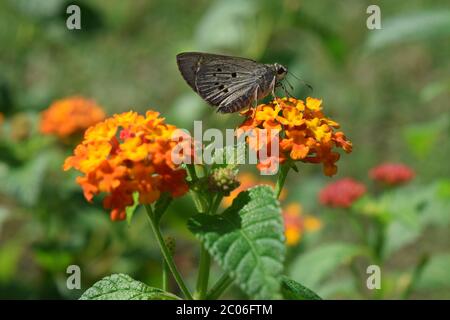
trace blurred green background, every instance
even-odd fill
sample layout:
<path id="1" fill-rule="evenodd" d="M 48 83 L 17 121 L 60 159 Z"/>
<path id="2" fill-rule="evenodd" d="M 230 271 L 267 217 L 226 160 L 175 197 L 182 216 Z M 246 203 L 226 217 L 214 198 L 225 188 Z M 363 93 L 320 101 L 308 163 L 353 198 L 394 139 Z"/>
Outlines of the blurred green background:
<path id="1" fill-rule="evenodd" d="M 202 51 L 247 57 L 266 63 L 280 62 L 314 87 L 312 94 L 300 81 L 292 80 L 295 96 L 302 98 L 308 95 L 324 99 L 325 114 L 338 121 L 354 145 L 354 153 L 341 157 L 337 178 L 349 176 L 370 184 L 367 170 L 384 161 L 404 162 L 415 170 L 416 177 L 412 185 L 383 194 L 383 200 L 395 216 L 387 235 L 389 260 L 383 267 L 383 298 L 397 298 L 398 288 L 408 282 L 416 264 L 425 252 L 430 258 L 410 298 L 450 298 L 450 238 L 448 230 L 450 218 L 450 145 L 448 141 L 450 130 L 450 6 L 448 0 L 436 1 L 415 0 L 407 1 L 300 1 L 296 0 L 264 1 L 225 0 L 161 1 L 120 1 L 5 0 L 0 2 L 0 111 L 4 117 L 0 132 L 0 298 L 78 298 L 83 290 L 68 290 L 66 286 L 66 266 L 78 264 L 82 271 L 82 289 L 112 272 L 128 273 L 136 279 L 155 285 L 159 285 L 160 257 L 144 216 L 139 210 L 131 223 L 111 223 L 100 203 L 87 204 L 74 180 L 75 173 L 62 172 L 61 165 L 72 149 L 50 137 L 40 135 L 38 129 L 39 113 L 57 99 L 76 94 L 95 99 L 109 115 L 130 110 L 144 112 L 150 108 L 160 111 L 169 123 L 191 130 L 194 120 L 203 120 L 203 127 L 233 128 L 243 120 L 237 115 L 218 114 L 191 91 L 178 73 L 174 56 L 182 51 Z M 324 220 L 324 228 L 291 250 L 288 269 L 294 279 L 305 282 L 326 298 L 366 298 L 371 296 L 357 290 L 341 248 L 323 250 L 305 262 L 304 255 L 338 241 L 353 241 L 345 214 L 320 207 L 316 192 L 331 179 L 325 177 L 317 166 L 300 164 L 300 174 L 288 176 L 288 200 L 301 202 L 307 212 Z M 182 273 L 188 277 L 196 270 L 198 252 L 183 222 L 193 213 L 191 199 L 176 200 L 164 222 L 166 231 L 177 238 L 177 262 Z M 66 7 L 72 3 L 80 5 L 82 30 L 66 29 Z M 380 5 L 382 30 L 368 30 L 366 8 L 371 4 Z M 244 297 L 235 289 L 228 293 L 230 297 Z"/>

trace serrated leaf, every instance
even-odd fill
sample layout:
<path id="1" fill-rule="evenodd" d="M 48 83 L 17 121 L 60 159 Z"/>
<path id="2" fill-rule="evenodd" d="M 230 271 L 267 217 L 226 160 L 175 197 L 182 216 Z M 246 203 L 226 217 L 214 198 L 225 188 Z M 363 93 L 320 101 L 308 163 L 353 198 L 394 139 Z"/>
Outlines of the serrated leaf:
<path id="1" fill-rule="evenodd" d="M 97 282 L 90 288 L 85 291 L 80 298 L 80 300 L 176 300 L 181 298 L 157 288 L 150 287 L 143 283 L 135 280 L 125 274 L 114 274 L 109 276 L 108 276 Z"/>
<path id="2" fill-rule="evenodd" d="M 299 283 L 284 276 L 282 279 L 281 291 L 284 298 L 288 300 L 321 300 L 323 299 L 313 291 Z"/>
<path id="3" fill-rule="evenodd" d="M 294 260 L 290 269 L 290 277 L 300 282 L 309 287 L 318 287 L 321 281 L 327 277 L 338 267 L 343 264 L 348 263 L 357 255 L 361 253 L 361 248 L 355 245 L 346 243 L 334 243 L 332 244 L 326 244 L 307 252 Z"/>
<path id="4" fill-rule="evenodd" d="M 188 227 L 194 234 L 200 240 L 222 268 L 227 271 L 241 289 L 251 297 L 261 299 L 278 298 L 285 254 L 283 227 L 280 205 L 271 187 L 267 186 L 258 186 L 241 192 L 233 202 L 232 206 L 219 215 L 197 215 L 189 220 Z"/>

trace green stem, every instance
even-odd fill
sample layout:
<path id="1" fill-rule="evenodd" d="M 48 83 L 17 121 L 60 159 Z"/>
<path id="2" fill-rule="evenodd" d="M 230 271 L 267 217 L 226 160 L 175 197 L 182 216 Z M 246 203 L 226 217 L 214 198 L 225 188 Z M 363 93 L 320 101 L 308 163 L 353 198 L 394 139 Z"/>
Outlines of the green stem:
<path id="1" fill-rule="evenodd" d="M 199 268 L 197 282 L 195 298 L 198 299 L 205 299 L 206 297 L 208 287 L 209 277 L 210 272 L 211 258 L 206 248 L 202 244 L 201 248 Z M 209 208 L 208 213 L 211 214 L 215 214 L 218 208 L 223 197 L 221 194 L 217 194 L 213 199 Z"/>
<path id="2" fill-rule="evenodd" d="M 170 271 L 168 266 L 166 262 L 163 259 L 162 266 L 162 288 L 164 291 L 169 292 L 169 273 Z"/>
<path id="3" fill-rule="evenodd" d="M 201 174 L 204 174 L 204 169 L 202 168 L 197 168 L 196 170 L 197 165 L 187 164 L 186 167 L 187 171 L 188 181 L 190 181 L 191 185 L 189 192 L 193 200 L 195 205 L 198 212 L 202 213 L 206 213 L 208 209 L 208 201 L 202 196 L 198 190 L 198 186 L 195 184 L 198 182 L 197 171 L 201 172 Z"/>
<path id="4" fill-rule="evenodd" d="M 429 255 L 427 254 L 423 254 L 420 259 L 415 268 L 413 272 L 411 280 L 408 286 L 405 290 L 402 295 L 402 299 L 407 299 L 409 298 L 422 274 L 423 270 L 427 264 L 429 260 Z"/>
<path id="5" fill-rule="evenodd" d="M 162 254 L 167 265 L 179 287 L 182 292 L 187 299 L 192 300 L 193 298 L 187 287 L 184 282 L 174 262 L 169 250 L 166 245 L 162 235 L 160 231 L 159 226 L 155 223 L 153 215 L 153 211 L 150 205 L 145 205 L 145 206 L 151 227 L 154 234 L 156 238 Z"/>
<path id="6" fill-rule="evenodd" d="M 359 239 L 362 243 L 366 245 L 368 244 L 367 237 L 367 233 L 365 229 L 364 230 L 363 222 L 359 220 L 360 216 L 356 214 L 353 210 L 349 209 L 347 213 L 352 227 L 358 235 Z"/>
<path id="7" fill-rule="evenodd" d="M 216 213 L 223 198 L 223 195 L 221 194 L 217 194 L 214 198 L 211 204 L 209 212 L 211 213 L 209 214 L 216 214 Z"/>
<path id="8" fill-rule="evenodd" d="M 279 175 L 276 183 L 275 190 L 274 189 L 277 199 L 278 199 L 280 195 L 282 190 L 288 173 L 290 169 L 290 163 L 288 162 L 281 166 Z"/>
<path id="9" fill-rule="evenodd" d="M 232 284 L 233 280 L 232 278 L 227 275 L 229 274 L 223 274 L 221 277 L 210 290 L 206 297 L 207 300 L 214 300 L 219 298 L 228 287 Z"/>
<path id="10" fill-rule="evenodd" d="M 198 274 L 197 284 L 196 288 L 195 299 L 199 299 L 201 300 L 205 299 L 208 287 L 209 276 L 210 270 L 210 263 L 211 261 L 210 256 L 208 252 L 204 247 L 202 244 L 201 248 L 200 259 L 200 264 Z"/>
<path id="11" fill-rule="evenodd" d="M 384 222 L 379 220 L 380 219 L 376 219 L 375 222 L 375 241 L 373 249 L 374 250 L 374 254 L 375 262 L 379 265 L 381 265 L 384 259 L 385 236 L 386 227 Z"/>
<path id="12" fill-rule="evenodd" d="M 197 178 L 196 173 L 195 166 L 190 164 L 187 164 L 186 167 L 187 175 L 191 182 L 193 182 L 198 179 Z"/>
<path id="13" fill-rule="evenodd" d="M 355 285 L 360 293 L 363 298 L 365 294 L 365 288 L 363 284 L 362 277 L 358 269 L 355 258 L 353 258 L 350 264 L 350 270 L 354 278 Z"/>

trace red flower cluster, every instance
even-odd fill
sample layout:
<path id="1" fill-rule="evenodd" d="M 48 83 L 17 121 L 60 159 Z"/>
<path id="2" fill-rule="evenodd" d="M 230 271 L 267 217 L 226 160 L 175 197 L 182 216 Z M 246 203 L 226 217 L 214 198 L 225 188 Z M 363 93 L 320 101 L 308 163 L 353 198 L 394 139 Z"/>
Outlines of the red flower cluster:
<path id="1" fill-rule="evenodd" d="M 360 183 L 355 180 L 351 178 L 344 178 L 329 184 L 322 189 L 319 195 L 319 199 L 322 204 L 327 206 L 332 207 L 348 208 L 359 198 L 366 192 L 366 188 L 364 184 Z"/>
<path id="2" fill-rule="evenodd" d="M 403 184 L 409 182 L 413 178 L 415 174 L 413 170 L 409 167 L 403 164 L 397 163 L 384 163 L 373 168 L 369 171 L 369 175 L 371 179 L 381 182 L 388 185 L 396 185 Z"/>

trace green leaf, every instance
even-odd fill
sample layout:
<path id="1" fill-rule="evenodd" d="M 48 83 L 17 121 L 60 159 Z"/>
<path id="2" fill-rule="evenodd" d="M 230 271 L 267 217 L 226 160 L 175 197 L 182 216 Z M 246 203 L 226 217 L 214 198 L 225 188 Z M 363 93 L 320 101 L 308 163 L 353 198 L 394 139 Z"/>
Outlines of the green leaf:
<path id="1" fill-rule="evenodd" d="M 343 275 L 336 279 L 329 279 L 318 288 L 316 289 L 324 299 L 360 299 L 362 298 L 355 286 L 355 280 L 353 276 L 347 275 Z M 358 279 L 357 281 L 362 281 Z"/>
<path id="2" fill-rule="evenodd" d="M 3 240 L 0 249 L 0 283 L 2 282 L 4 283 L 10 279 L 12 280 L 19 270 L 18 265 L 20 262 L 20 258 L 24 251 L 24 247 L 19 243 L 15 241 L 11 241 L 7 242 Z"/>
<path id="3" fill-rule="evenodd" d="M 273 10 L 273 5 L 277 1 L 261 1 L 251 0 L 247 1 L 233 0 L 223 0 L 219 1 L 214 1 L 202 17 L 198 24 L 195 37 L 196 43 L 195 47 L 204 51 L 218 51 L 239 52 L 244 56 L 256 58 L 263 53 L 268 43 L 274 27 L 275 14 L 281 10 Z M 267 7 L 267 3 L 272 4 Z"/>
<path id="4" fill-rule="evenodd" d="M 139 194 L 138 192 L 134 192 L 133 195 L 133 205 L 126 207 L 125 211 L 126 213 L 126 219 L 129 226 L 131 223 L 132 218 L 136 209 L 139 205 Z"/>
<path id="5" fill-rule="evenodd" d="M 222 268 L 227 271 L 241 289 L 251 297 L 259 299 L 279 298 L 279 296 L 285 251 L 283 228 L 280 205 L 274 194 L 273 189 L 268 186 L 258 186 L 241 192 L 233 202 L 232 206 L 219 215 L 197 215 L 189 220 L 188 227 L 194 234 L 200 240 Z"/>
<path id="6" fill-rule="evenodd" d="M 447 295 L 444 299 L 448 299 L 450 296 L 448 289 L 450 288 L 450 254 L 439 254 L 441 255 L 436 255 L 431 258 L 423 270 L 421 275 L 418 281 L 416 286 L 418 289 L 427 290 L 446 289 Z"/>
<path id="7" fill-rule="evenodd" d="M 369 32 L 369 36 L 367 42 L 367 47 L 371 50 L 385 47 L 389 45 L 407 42 L 408 41 L 416 41 L 435 38 L 435 39 L 445 37 L 450 34 L 450 10 L 434 10 L 399 16 L 386 19 L 382 21 L 382 29 Z"/>
<path id="8" fill-rule="evenodd" d="M 109 276 L 108 276 L 97 282 L 90 288 L 85 291 L 80 298 L 80 300 L 176 300 L 181 298 L 157 288 L 150 287 L 143 283 L 135 280 L 125 274 L 114 274 Z"/>
<path id="9" fill-rule="evenodd" d="M 45 178 L 45 174 L 47 170 L 51 155 L 47 153 L 41 153 L 31 160 L 22 166 L 16 168 L 0 167 L 0 179 L 3 183 L 0 183 L 0 191 L 4 192 L 20 200 L 25 206 L 32 206 L 36 204 L 39 198 Z"/>
<path id="10" fill-rule="evenodd" d="M 443 115 L 438 118 L 427 122 L 408 126 L 403 131 L 403 136 L 409 148 L 413 155 L 420 159 L 424 159 L 429 156 L 429 155 L 438 144 L 439 146 L 439 141 L 446 136 L 449 126 L 450 121 L 448 115 Z"/>
<path id="11" fill-rule="evenodd" d="M 383 250 L 383 254 L 387 257 L 404 247 L 415 242 L 419 238 L 422 233 L 422 229 L 420 225 L 416 225 L 406 224 L 400 221 L 394 221 L 389 224 L 386 231 L 385 240 L 385 245 Z"/>
<path id="12" fill-rule="evenodd" d="M 171 193 L 166 192 L 161 194 L 160 198 L 158 200 L 155 204 L 154 213 L 154 215 L 156 222 L 159 222 L 168 207 L 171 203 L 173 199 L 170 194 Z"/>
<path id="13" fill-rule="evenodd" d="M 321 281 L 327 277 L 338 267 L 343 264 L 349 263 L 355 256 L 362 253 L 362 248 L 353 244 L 343 243 L 336 243 L 323 245 L 301 255 L 295 260 L 293 262 L 290 269 L 290 276 L 295 280 L 300 282 L 308 287 L 318 287 Z"/>
<path id="14" fill-rule="evenodd" d="M 321 300 L 321 297 L 316 294 L 315 292 L 295 281 L 288 278 L 284 276 L 282 279 L 281 291 L 284 298 L 288 300 Z"/>

